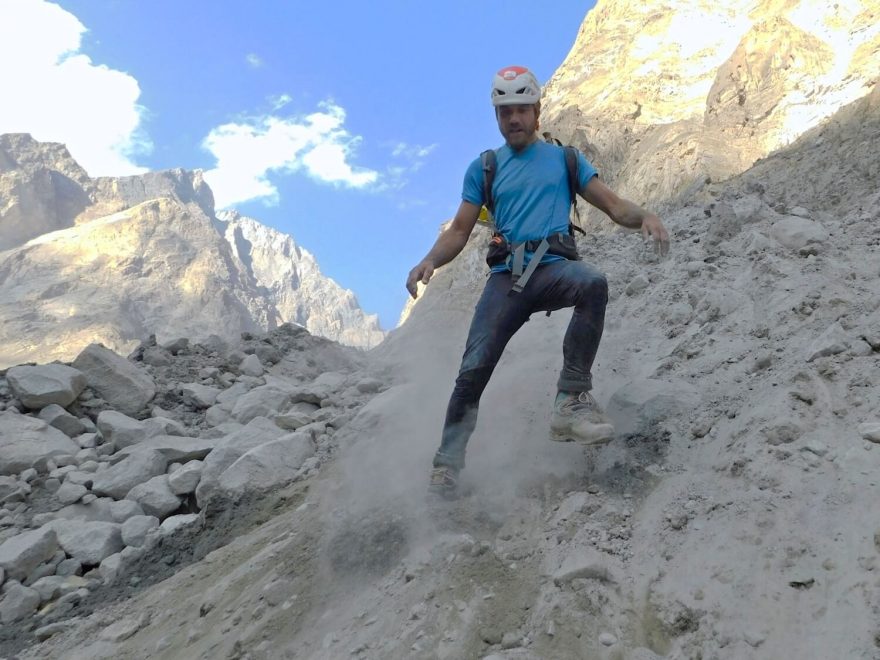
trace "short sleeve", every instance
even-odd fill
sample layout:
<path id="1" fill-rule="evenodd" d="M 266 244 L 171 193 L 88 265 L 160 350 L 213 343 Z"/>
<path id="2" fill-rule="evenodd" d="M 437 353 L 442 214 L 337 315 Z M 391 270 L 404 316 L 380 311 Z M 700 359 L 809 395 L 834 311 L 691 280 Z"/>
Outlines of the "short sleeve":
<path id="1" fill-rule="evenodd" d="M 578 172 L 579 176 L 579 189 L 583 189 L 593 177 L 598 175 L 598 173 L 594 166 L 588 161 L 579 149 L 577 153 L 579 164 Z"/>
<path id="2" fill-rule="evenodd" d="M 481 160 L 478 158 L 471 163 L 466 172 L 463 183 L 462 194 L 462 200 L 477 205 L 483 205 L 483 181 Z"/>

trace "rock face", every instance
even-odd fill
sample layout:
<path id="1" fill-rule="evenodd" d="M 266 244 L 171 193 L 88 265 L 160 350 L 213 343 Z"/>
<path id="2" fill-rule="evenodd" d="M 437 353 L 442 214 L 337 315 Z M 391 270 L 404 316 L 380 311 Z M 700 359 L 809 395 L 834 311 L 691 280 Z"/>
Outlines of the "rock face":
<path id="1" fill-rule="evenodd" d="M 635 3 L 624 0 L 600 0 L 587 16 L 566 59 L 545 86 L 542 125 L 560 139 L 580 146 L 612 187 L 632 199 L 651 204 L 670 199 L 709 178 L 716 181 L 744 171 L 758 159 L 791 142 L 844 105 L 866 95 L 880 75 L 878 0 L 858 0 L 820 8 L 811 1 L 785 2 L 733 0 L 717 3 L 693 0 L 670 4 L 663 0 Z M 590 212 L 591 221 L 600 222 L 600 215 Z"/>
<path id="2" fill-rule="evenodd" d="M 257 285 L 265 289 L 268 299 L 272 301 L 282 321 L 300 324 L 315 335 L 326 337 L 347 345 L 371 348 L 384 340 L 385 333 L 379 328 L 377 315 L 365 315 L 353 293 L 323 275 L 313 255 L 295 243 L 291 237 L 235 212 L 218 212 L 217 219 L 225 226 L 224 235 L 234 253 L 247 268 Z"/>
<path id="3" fill-rule="evenodd" d="M 0 135 L 0 275 L 0 342 L 4 347 L 0 367 L 30 361 L 70 360 L 89 343 L 97 342 L 125 354 L 151 333 L 163 340 L 184 336 L 199 340 L 213 334 L 233 341 L 241 332 L 272 328 L 290 319 L 347 344 L 372 347 L 384 337 L 374 317 L 363 314 L 352 295 L 321 274 L 313 258 L 288 238 L 249 219 L 219 221 L 214 215 L 213 195 L 197 171 L 172 170 L 131 177 L 90 179 L 61 145 L 38 143 L 26 135 Z"/>

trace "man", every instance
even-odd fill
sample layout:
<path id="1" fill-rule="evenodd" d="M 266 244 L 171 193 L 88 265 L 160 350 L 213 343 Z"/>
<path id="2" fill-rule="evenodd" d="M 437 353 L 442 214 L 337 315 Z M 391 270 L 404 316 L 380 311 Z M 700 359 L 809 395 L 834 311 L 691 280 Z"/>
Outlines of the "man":
<path id="1" fill-rule="evenodd" d="M 569 238 L 570 190 L 563 148 L 538 139 L 541 89 L 534 75 L 525 67 L 511 66 L 500 70 L 493 79 L 491 96 L 504 145 L 496 151 L 495 179 L 491 187 L 496 235 L 492 242 L 504 248 L 500 260 L 497 256 L 473 317 L 459 373 L 448 407 L 440 447 L 434 458 L 430 489 L 447 496 L 454 493 L 464 461 L 466 444 L 475 427 L 479 399 L 508 341 L 532 313 L 575 307 L 563 343 L 563 362 L 551 423 L 554 439 L 578 441 L 588 445 L 605 443 L 613 439 L 614 429 L 591 394 L 592 384 L 591 370 L 602 334 L 608 287 L 604 275 L 563 248 L 566 243 L 573 248 L 573 239 Z M 448 230 L 443 232 L 425 258 L 410 271 L 406 286 L 412 297 L 416 299 L 418 281 L 427 285 L 435 270 L 451 261 L 464 248 L 486 200 L 484 193 L 483 163 L 479 157 L 470 165 L 465 176 L 461 204 Z M 578 152 L 578 194 L 624 228 L 637 229 L 655 242 L 655 250 L 666 255 L 669 237 L 659 217 L 620 197 L 600 181 L 593 166 Z M 529 269 L 533 256 L 537 262 Z"/>

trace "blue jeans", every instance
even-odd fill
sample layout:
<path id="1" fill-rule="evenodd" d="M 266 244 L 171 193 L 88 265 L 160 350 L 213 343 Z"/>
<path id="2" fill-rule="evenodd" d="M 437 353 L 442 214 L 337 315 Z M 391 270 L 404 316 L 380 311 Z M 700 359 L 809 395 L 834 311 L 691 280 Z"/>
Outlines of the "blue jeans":
<path id="1" fill-rule="evenodd" d="M 574 392 L 589 391 L 592 387 L 591 370 L 603 331 L 605 310 L 609 298 L 606 276 L 590 265 L 581 261 L 558 261 L 538 267 L 521 293 L 510 294 L 512 275 L 508 272 L 497 272 L 490 275 L 473 316 L 459 373 L 448 405 L 440 447 L 433 460 L 434 467 L 448 466 L 458 469 L 464 468 L 466 445 L 476 425 L 479 400 L 506 345 L 532 313 L 575 307 L 563 343 L 563 367 L 557 383 L 557 389 Z"/>

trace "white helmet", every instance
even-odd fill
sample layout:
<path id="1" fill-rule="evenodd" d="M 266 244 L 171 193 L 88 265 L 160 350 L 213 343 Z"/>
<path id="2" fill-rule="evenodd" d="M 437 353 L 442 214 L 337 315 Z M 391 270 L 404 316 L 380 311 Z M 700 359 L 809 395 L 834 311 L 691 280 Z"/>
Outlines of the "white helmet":
<path id="1" fill-rule="evenodd" d="M 498 71 L 494 76 L 491 94 L 493 106 L 499 106 L 523 104 L 537 104 L 540 100 L 541 88 L 535 76 L 529 69 L 519 66 L 508 66 Z"/>

